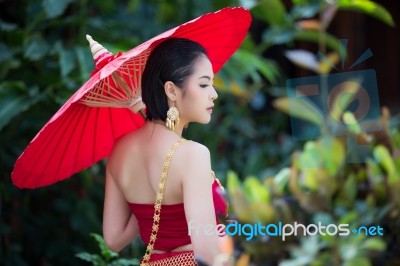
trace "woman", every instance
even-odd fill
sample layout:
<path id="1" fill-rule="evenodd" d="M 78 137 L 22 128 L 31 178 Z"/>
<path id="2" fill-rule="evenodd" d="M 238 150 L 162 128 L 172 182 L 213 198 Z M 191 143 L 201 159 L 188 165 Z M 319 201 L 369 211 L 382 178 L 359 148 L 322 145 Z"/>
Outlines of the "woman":
<path id="1" fill-rule="evenodd" d="M 204 146 L 193 141 L 182 141 L 182 131 L 191 122 L 206 124 L 210 122 L 214 103 L 218 96 L 213 86 L 214 75 L 212 65 L 204 48 L 195 42 L 179 38 L 171 38 L 162 42 L 151 52 L 142 76 L 142 97 L 146 107 L 146 122 L 143 127 L 122 137 L 115 143 L 107 164 L 103 225 L 104 240 L 113 251 L 120 251 L 140 234 L 145 243 L 153 245 L 147 251 L 144 260 L 152 261 L 180 254 L 193 254 L 211 266 L 219 254 L 219 238 L 216 233 L 210 234 L 200 228 L 209 225 L 216 226 L 216 213 L 226 213 L 226 205 L 216 210 L 214 206 L 218 199 L 218 193 L 213 193 L 213 189 L 218 188 L 218 182 L 212 174 L 209 150 Z M 156 196 L 162 199 L 160 212 L 154 217 L 154 207 Z M 164 191 L 159 192 L 161 172 L 166 174 Z M 166 155 L 171 152 L 169 168 L 165 169 Z M 154 219 L 160 219 L 158 231 L 153 228 Z M 201 229 L 188 235 L 188 222 L 191 228 Z M 150 235 L 156 236 L 152 242 Z M 176 152 L 170 151 L 173 146 Z"/>
<path id="2" fill-rule="evenodd" d="M 108 156 L 104 208 L 103 228 L 105 241 L 112 250 L 119 251 L 140 234 L 143 240 L 148 244 L 143 264 L 170 257 L 189 259 L 192 263 L 162 264 L 167 265 L 195 265 L 194 254 L 210 265 L 219 255 L 217 232 L 211 233 L 209 229 L 216 227 L 216 214 L 226 216 L 226 203 L 218 192 L 219 182 L 212 176 L 209 149 L 195 142 L 182 140 L 182 131 L 190 122 L 209 123 L 217 94 L 213 86 L 214 75 L 240 46 L 246 35 L 251 22 L 250 12 L 241 7 L 228 7 L 199 17 L 167 31 L 126 52 L 114 55 L 87 35 L 96 66 L 89 79 L 57 112 L 38 133 L 18 159 L 12 174 L 13 183 L 20 188 L 36 188 L 60 181 Z M 145 123 L 138 113 L 143 107 L 142 99 L 147 106 Z"/>

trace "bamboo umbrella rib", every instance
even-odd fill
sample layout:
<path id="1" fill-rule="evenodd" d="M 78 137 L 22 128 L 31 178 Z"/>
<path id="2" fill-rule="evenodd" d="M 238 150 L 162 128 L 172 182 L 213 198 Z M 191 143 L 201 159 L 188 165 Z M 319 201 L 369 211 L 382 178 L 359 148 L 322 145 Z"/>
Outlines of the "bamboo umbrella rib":
<path id="1" fill-rule="evenodd" d="M 129 108 L 136 103 L 141 100 L 141 75 L 144 69 L 148 57 L 151 51 L 147 49 L 139 55 L 125 62 L 118 70 L 114 72 L 108 77 L 99 82 L 81 101 L 84 104 L 91 107 L 106 107 Z M 127 85 L 131 83 L 131 86 Z"/>
<path id="2" fill-rule="evenodd" d="M 125 80 L 118 75 L 114 72 L 112 75 L 113 80 L 115 84 L 119 84 L 118 85 L 122 90 L 126 94 L 123 94 L 118 91 L 118 94 L 122 97 L 120 98 L 126 99 L 133 98 L 131 97 L 135 94 L 133 92 L 126 83 Z"/>

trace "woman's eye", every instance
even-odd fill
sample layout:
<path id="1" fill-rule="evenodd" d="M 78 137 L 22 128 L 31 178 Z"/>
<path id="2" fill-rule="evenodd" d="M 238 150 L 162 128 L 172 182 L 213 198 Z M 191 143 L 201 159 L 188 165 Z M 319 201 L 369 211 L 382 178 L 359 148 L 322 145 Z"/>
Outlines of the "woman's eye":
<path id="1" fill-rule="evenodd" d="M 209 85 L 207 84 L 201 84 L 200 86 L 201 88 L 205 88 Z"/>

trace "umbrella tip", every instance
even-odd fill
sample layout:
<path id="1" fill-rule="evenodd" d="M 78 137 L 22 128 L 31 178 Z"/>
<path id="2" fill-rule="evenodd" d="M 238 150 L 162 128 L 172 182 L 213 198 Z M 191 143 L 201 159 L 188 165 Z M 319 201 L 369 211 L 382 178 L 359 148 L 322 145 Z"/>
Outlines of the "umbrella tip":
<path id="1" fill-rule="evenodd" d="M 96 62 L 99 57 L 104 54 L 107 54 L 112 55 L 109 51 L 96 41 L 88 34 L 86 34 L 86 38 L 89 43 L 93 57 L 95 61 Z"/>

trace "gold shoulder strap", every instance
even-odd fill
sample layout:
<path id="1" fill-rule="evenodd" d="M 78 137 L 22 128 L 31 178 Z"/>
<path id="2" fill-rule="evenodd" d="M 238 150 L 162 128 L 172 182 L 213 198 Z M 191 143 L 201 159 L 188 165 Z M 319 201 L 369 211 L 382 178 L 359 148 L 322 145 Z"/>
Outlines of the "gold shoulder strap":
<path id="1" fill-rule="evenodd" d="M 169 166 L 174 153 L 177 147 L 186 139 L 182 138 L 174 144 L 170 149 L 165 159 L 160 179 L 159 188 L 156 197 L 156 201 L 154 206 L 154 210 L 152 230 L 145 254 L 141 263 L 140 266 L 147 266 L 150 258 L 150 256 L 153 250 L 159 227 L 160 215 L 165 188 L 165 183 L 166 183 Z"/>

